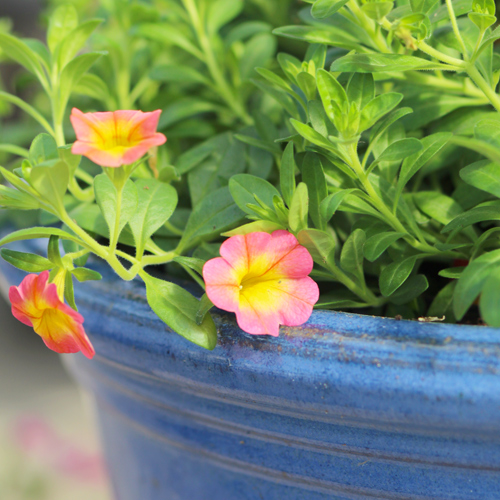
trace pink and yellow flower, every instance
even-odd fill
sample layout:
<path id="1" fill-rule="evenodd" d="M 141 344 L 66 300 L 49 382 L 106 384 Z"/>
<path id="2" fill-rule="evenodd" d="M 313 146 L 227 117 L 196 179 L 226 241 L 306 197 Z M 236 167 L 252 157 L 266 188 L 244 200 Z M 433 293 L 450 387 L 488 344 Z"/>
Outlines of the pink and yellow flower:
<path id="1" fill-rule="evenodd" d="M 141 158 L 150 148 L 166 143 L 166 137 L 156 131 L 161 110 L 146 112 L 130 110 L 123 110 L 112 112 L 106 112 L 84 113 L 76 108 L 73 108 L 70 119 L 76 134 L 77 139 L 72 148 L 72 153 L 86 156 L 95 163 L 103 167 L 118 167 L 132 163 Z"/>
<path id="2" fill-rule="evenodd" d="M 277 230 L 272 233 L 258 232 L 233 236 L 222 244 L 220 250 L 221 257 L 211 259 L 204 265 L 203 272 L 208 297 L 217 307 L 236 314 L 238 324 L 246 333 L 279 336 L 279 325 L 296 326 L 300 325 L 308 320 L 319 297 L 318 285 L 308 275 L 313 267 L 313 260 L 307 249 L 299 244 L 296 238 L 286 230 Z"/>
<path id="3" fill-rule="evenodd" d="M 29 326 L 33 327 L 34 331 L 41 337 L 47 347 L 59 353 L 73 353 L 81 351 L 84 355 L 90 359 L 94 356 L 95 351 L 82 326 L 84 320 L 82 316 L 67 305 L 59 297 L 56 284 L 48 283 L 49 271 L 44 271 L 40 275 L 34 274 L 27 275 L 18 287 L 12 286 L 9 291 L 9 296 L 12 306 L 12 313 L 16 319 Z"/>

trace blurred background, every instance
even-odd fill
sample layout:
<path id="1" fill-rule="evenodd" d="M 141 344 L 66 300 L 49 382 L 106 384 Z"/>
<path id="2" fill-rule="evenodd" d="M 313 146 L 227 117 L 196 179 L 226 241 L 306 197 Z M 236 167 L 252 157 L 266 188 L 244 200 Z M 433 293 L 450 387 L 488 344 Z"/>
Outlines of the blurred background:
<path id="1" fill-rule="evenodd" d="M 0 298 L 0 500 L 111 500 L 107 478 L 98 442 L 98 437 L 92 412 L 92 404 L 69 376 L 62 365 L 60 356 L 46 348 L 41 339 L 33 331 L 13 318 L 5 298 L 7 283 L 0 283 L 2 294 Z M 43 36 L 43 29 L 39 21 L 44 2 L 40 0 L 0 0 L 0 22 L 11 22 L 11 31 L 26 37 L 34 38 Z M 13 65 L 0 64 L 0 77 L 3 85 L 12 91 Z M 8 126 L 4 121 L 0 126 L 0 134 L 5 132 L 1 128 Z"/>

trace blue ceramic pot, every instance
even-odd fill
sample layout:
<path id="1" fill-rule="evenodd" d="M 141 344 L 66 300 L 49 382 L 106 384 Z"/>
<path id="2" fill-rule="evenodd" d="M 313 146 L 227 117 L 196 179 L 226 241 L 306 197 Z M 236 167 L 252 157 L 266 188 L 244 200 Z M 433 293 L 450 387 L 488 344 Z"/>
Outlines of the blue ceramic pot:
<path id="1" fill-rule="evenodd" d="M 98 353 L 91 362 L 80 354 L 66 357 L 74 374 L 95 395 L 105 450 L 117 500 L 263 500 L 390 499 L 407 500 L 442 499 L 499 500 L 500 492 L 500 330 L 490 328 L 429 324 L 331 312 L 315 312 L 304 327 L 283 329 L 279 338 L 247 335 L 237 328 L 232 314 L 216 316 L 220 340 L 214 352 L 205 351 L 171 332 L 148 308 L 143 285 L 137 281 L 125 283 L 106 272 L 105 281 L 77 286 L 77 299 L 89 335 Z M 19 282 L 23 275 L 3 262 L 0 267 L 8 282 Z"/>

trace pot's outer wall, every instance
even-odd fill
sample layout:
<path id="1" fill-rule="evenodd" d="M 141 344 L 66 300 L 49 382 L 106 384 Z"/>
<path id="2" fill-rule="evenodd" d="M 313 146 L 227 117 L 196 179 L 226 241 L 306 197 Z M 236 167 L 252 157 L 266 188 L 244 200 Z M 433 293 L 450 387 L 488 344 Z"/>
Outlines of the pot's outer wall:
<path id="1" fill-rule="evenodd" d="M 231 315 L 216 316 L 220 340 L 214 352 L 205 351 L 170 331 L 149 309 L 141 282 L 126 283 L 107 273 L 104 281 L 76 286 L 77 300 L 88 333 L 98 354 L 91 362 L 80 354 L 66 357 L 78 379 L 95 393 L 103 438 L 117 500 L 208 500 L 441 499 L 500 500 L 500 329 L 430 324 L 330 312 L 315 312 L 303 328 L 282 328 L 280 338 L 246 335 L 238 329 Z M 18 283 L 24 275 L 2 261 L 0 268 L 9 283 Z"/>

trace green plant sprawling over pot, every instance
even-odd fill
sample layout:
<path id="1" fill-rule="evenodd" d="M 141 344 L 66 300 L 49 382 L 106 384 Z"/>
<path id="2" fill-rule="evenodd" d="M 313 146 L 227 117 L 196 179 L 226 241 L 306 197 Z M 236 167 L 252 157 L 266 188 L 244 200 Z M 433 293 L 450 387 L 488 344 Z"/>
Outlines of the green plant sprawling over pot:
<path id="1" fill-rule="evenodd" d="M 235 301 L 244 296 L 252 308 L 270 291 L 264 280 L 284 280 L 294 289 L 309 287 L 309 296 L 296 299 L 316 308 L 362 311 L 381 315 L 459 321 L 479 321 L 500 327 L 500 95 L 496 92 L 500 75 L 500 57 L 494 46 L 500 35 L 493 0 L 322 0 L 262 2 L 258 0 L 105 0 L 53 5 L 47 16 L 46 42 L 14 36 L 7 23 L 0 24 L 0 58 L 11 58 L 25 69 L 0 85 L 0 119 L 2 124 L 0 206 L 12 210 L 11 221 L 23 221 L 25 226 L 2 238 L 0 245 L 31 238 L 48 238 L 47 257 L 3 248 L 2 257 L 32 275 L 11 293 L 16 317 L 33 326 L 51 348 L 67 352 L 90 349 L 74 299 L 72 282 L 101 278 L 85 264 L 90 253 L 99 256 L 124 280 L 143 279 L 151 309 L 176 332 L 205 348 L 214 349 L 218 335 L 209 311 L 215 305 L 235 312 L 241 327 L 250 333 L 277 334 L 278 324 L 300 324 L 280 311 L 271 330 L 243 326 L 249 317 Z M 36 285 L 55 324 L 72 323 L 65 351 L 53 330 L 47 333 L 34 319 L 32 291 Z M 191 277 L 206 293 L 198 299 L 176 283 L 153 277 L 150 267 L 167 264 L 170 276 Z M 276 275 L 276 263 L 285 256 L 290 262 L 283 275 Z M 9 116 L 16 106 L 23 113 L 15 122 Z M 217 286 L 229 294 L 220 299 Z M 246 252 L 246 268 L 238 259 Z"/>

